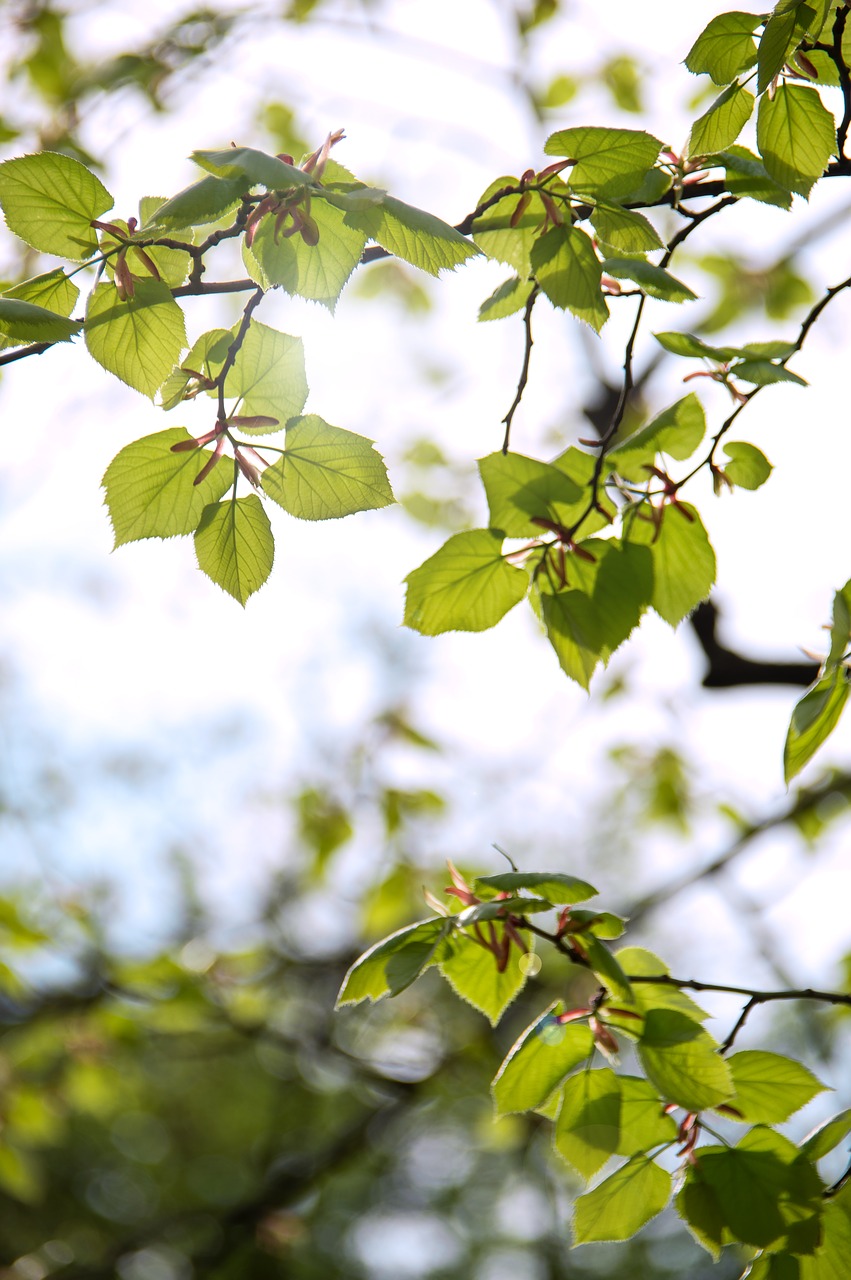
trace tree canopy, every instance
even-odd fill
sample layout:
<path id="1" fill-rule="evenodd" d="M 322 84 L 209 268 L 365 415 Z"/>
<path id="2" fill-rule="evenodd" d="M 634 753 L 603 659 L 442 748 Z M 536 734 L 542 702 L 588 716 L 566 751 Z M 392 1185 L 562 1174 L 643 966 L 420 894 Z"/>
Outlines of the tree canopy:
<path id="1" fill-rule="evenodd" d="M 816 982 L 804 955 L 817 924 L 810 907 L 779 942 L 763 921 L 763 901 L 723 877 L 769 833 L 781 831 L 817 850 L 848 807 L 851 773 L 814 771 L 850 694 L 851 580 L 824 593 L 825 641 L 819 653 L 765 661 L 720 634 L 712 512 L 772 484 L 774 467 L 748 425 L 767 396 L 805 428 L 806 359 L 823 324 L 851 293 L 848 261 L 825 283 L 792 251 L 765 266 L 754 244 L 719 247 L 715 232 L 744 211 L 751 230 L 779 211 L 793 221 L 851 174 L 851 18 L 845 2 L 782 0 L 768 13 L 717 12 L 676 52 L 660 41 L 653 76 L 690 76 L 690 131 L 681 144 L 648 125 L 641 67 L 614 52 L 590 75 L 534 79 L 538 45 L 566 19 L 558 2 L 536 2 L 505 20 L 538 143 L 480 189 L 454 190 L 455 210 L 420 207 L 396 194 L 393 175 L 355 177 L 357 142 L 334 123 L 304 140 L 296 101 L 266 104 L 252 135 L 196 139 L 193 181 L 172 194 L 136 190 L 130 210 L 110 194 L 112 155 L 85 130 L 86 109 L 129 91 L 166 113 L 173 89 L 235 54 L 241 40 L 343 19 L 320 3 L 292 3 L 284 15 L 220 9 L 187 14 L 122 54 L 88 61 L 74 48 L 73 16 L 45 2 L 20 9 L 10 74 L 26 107 L 3 118 L 0 193 L 10 264 L 0 299 L 0 361 L 8 380 L 69 350 L 148 402 L 149 432 L 122 442 L 101 480 L 115 545 L 191 537 L 198 570 L 246 611 L 239 655 L 208 639 L 213 678 L 262 679 L 250 656 L 270 638 L 252 634 L 253 596 L 276 589 L 272 568 L 289 526 L 370 517 L 377 540 L 396 497 L 384 456 L 398 447 L 359 420 L 329 421 L 309 403 L 310 342 L 277 326 L 281 297 L 334 312 L 357 289 L 362 323 L 390 296 L 412 322 L 446 282 L 486 261 L 508 273 L 477 306 L 480 323 L 498 322 L 519 341 L 511 394 L 488 451 L 461 478 L 435 439 L 414 442 L 405 464 L 438 483 L 400 496 L 431 542 L 426 559 L 407 567 L 398 621 L 422 637 L 486 632 L 527 601 L 541 661 L 589 694 L 589 716 L 620 698 L 618 664 L 653 620 L 690 632 L 705 660 L 704 687 L 797 686 L 778 753 L 786 799 L 760 813 L 700 794 L 678 749 L 636 750 L 625 733 L 613 748 L 589 858 L 560 830 L 545 849 L 487 857 L 495 833 L 480 814 L 481 865 L 438 842 L 448 804 L 427 763 L 446 754 L 451 722 L 438 735 L 389 693 L 329 775 L 297 779 L 287 798 L 293 846 L 264 886 L 254 927 L 234 945 L 204 902 L 202 866 L 178 857 L 179 926 L 155 949 L 117 941 L 98 895 L 11 880 L 0 902 L 6 956 L 0 974 L 1 1260 L 11 1278 L 181 1280 L 185 1277 L 714 1275 L 769 1280 L 831 1280 L 845 1273 L 851 1236 L 850 1116 L 839 1061 L 851 992 L 833 973 Z M 538 343 L 593 351 L 586 404 L 554 438 L 520 430 L 534 403 Z M 713 968 L 712 917 L 681 906 L 692 891 L 721 885 L 757 953 L 752 972 Z M 632 888 L 625 850 L 662 827 L 677 856 L 652 886 Z M 756 566 L 766 538 L 800 542 L 828 500 L 816 492 L 775 531 L 753 526 L 740 550 Z M 27 831 L 41 800 L 5 801 L 7 827 Z M 349 853 L 362 836 L 382 850 L 376 869 Z M 695 972 L 672 932 L 704 946 Z M 589 95 L 603 88 L 612 100 L 597 124 Z M 405 755 L 404 779 L 385 767 L 391 752 Z M 721 850 L 704 857 L 705 831 Z M 541 756 L 554 729 L 540 725 Z"/>

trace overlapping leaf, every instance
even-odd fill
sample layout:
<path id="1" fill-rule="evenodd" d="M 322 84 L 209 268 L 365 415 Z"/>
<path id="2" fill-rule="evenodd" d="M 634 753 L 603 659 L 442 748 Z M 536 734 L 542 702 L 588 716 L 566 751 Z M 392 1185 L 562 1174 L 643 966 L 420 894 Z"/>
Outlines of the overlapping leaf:
<path id="1" fill-rule="evenodd" d="M 394 501 L 383 460 L 366 438 L 330 425 L 315 414 L 293 419 L 287 424 L 286 451 L 278 461 L 264 471 L 261 478 L 265 492 L 291 514 L 301 519 L 318 520 L 339 518 L 356 512 L 384 507 Z"/>
<path id="2" fill-rule="evenodd" d="M 211 504 L 205 508 L 195 535 L 195 547 L 199 568 L 242 605 L 265 582 L 271 571 L 274 555 L 274 542 L 268 517 L 258 497 L 252 495 Z"/>
<path id="3" fill-rule="evenodd" d="M 108 371 L 151 398 L 167 378 L 185 345 L 185 325 L 183 313 L 173 298 L 167 285 L 153 279 L 138 281 L 133 298 L 121 299 L 115 286 L 109 283 L 100 283 L 90 295 L 86 312 L 85 341 L 90 354 Z"/>
<path id="4" fill-rule="evenodd" d="M 10 229 L 28 244 L 41 251 L 75 261 L 88 259 L 97 250 L 97 232 L 90 224 L 113 206 L 113 198 L 97 177 L 78 161 L 59 152 L 47 151 L 39 154 L 11 159 L 0 164 L 0 203 Z"/>

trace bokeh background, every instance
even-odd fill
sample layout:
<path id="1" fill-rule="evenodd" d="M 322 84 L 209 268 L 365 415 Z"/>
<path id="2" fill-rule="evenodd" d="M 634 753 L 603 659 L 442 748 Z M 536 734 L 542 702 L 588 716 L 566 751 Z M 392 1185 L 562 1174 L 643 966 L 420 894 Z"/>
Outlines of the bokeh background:
<path id="1" fill-rule="evenodd" d="M 376 1009 L 331 1013 L 342 972 L 360 948 L 423 913 L 422 884 L 439 891 L 445 858 L 478 871 L 504 866 L 496 844 L 521 866 L 576 872 L 599 886 L 604 907 L 635 914 L 630 940 L 653 947 L 682 976 L 757 985 L 836 986 L 845 980 L 850 739 L 843 725 L 791 794 L 782 787 L 781 749 L 795 688 L 702 689 L 705 659 L 692 631 L 649 619 L 586 695 L 566 681 L 531 617 L 516 610 L 490 634 L 426 639 L 401 629 L 403 578 L 451 533 L 486 516 L 474 460 L 498 448 L 523 356 L 521 319 L 477 325 L 477 309 L 506 273 L 483 258 L 437 283 L 394 261 L 359 269 L 334 313 L 277 294 L 264 300 L 262 320 L 305 338 L 311 412 L 378 441 L 399 500 L 397 507 L 319 526 L 276 517 L 277 562 L 270 582 L 244 611 L 198 573 L 189 541 L 112 547 L 99 479 L 121 445 L 164 426 L 161 413 L 70 345 L 4 368 L 0 396 L 6 444 L 0 484 L 0 936 L 3 940 L 0 1067 L 0 1274 L 20 1280 L 121 1275 L 122 1280 L 188 1280 L 192 1277 L 503 1277 L 739 1275 L 740 1259 L 713 1264 L 664 1216 L 628 1247 L 569 1250 L 570 1175 L 549 1156 L 546 1125 L 492 1121 L 486 1085 L 512 1040 L 566 978 L 551 959 L 496 1033 L 433 980 Z M 57 146 L 98 169 L 126 218 L 144 195 L 171 195 L 192 180 L 191 149 L 240 143 L 300 154 L 344 126 L 336 157 L 362 178 L 456 223 L 494 179 L 540 164 L 547 133 L 575 123 L 623 123 L 682 146 L 707 91 L 680 63 L 717 4 L 439 1 L 192 5 L 8 2 L 0 10 L 4 86 L 0 133 L 3 156 Z M 812 389 L 771 388 L 748 410 L 746 432 L 777 468 L 765 489 L 715 500 L 696 486 L 720 563 L 716 601 L 724 641 L 752 658 L 796 658 L 798 646 L 820 649 L 833 593 L 849 576 L 845 481 L 850 461 L 843 370 L 849 303 L 839 298 L 794 366 Z M 847 194 L 819 188 L 792 210 L 735 207 L 691 239 L 676 268 L 702 297 L 682 308 L 652 302 L 638 369 L 657 359 L 652 328 L 700 329 L 747 341 L 791 334 L 817 293 L 847 274 Z M 538 308 L 531 379 L 512 433 L 517 451 L 548 457 L 583 435 L 618 374 L 630 317 L 617 307 L 599 340 L 565 316 Z M 844 1023 L 800 1011 L 756 1016 L 747 1034 L 804 1057 L 839 1093 L 791 1122 L 795 1137 L 843 1101 Z M 0 273 L 10 284 L 52 265 L 2 233 Z M 190 336 L 237 318 L 238 299 L 187 300 Z M 660 362 L 642 388 L 654 411 L 682 394 L 677 362 Z M 168 422 L 202 430 L 201 407 L 181 406 Z M 717 1001 L 717 1035 L 736 1019 L 736 1002 Z"/>

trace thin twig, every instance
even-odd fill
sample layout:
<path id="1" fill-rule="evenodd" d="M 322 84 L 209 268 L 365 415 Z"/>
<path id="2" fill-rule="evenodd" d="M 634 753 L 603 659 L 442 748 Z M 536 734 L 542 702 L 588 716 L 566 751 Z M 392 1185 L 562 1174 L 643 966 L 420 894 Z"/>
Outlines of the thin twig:
<path id="1" fill-rule="evenodd" d="M 534 305 L 541 287 L 536 283 L 529 294 L 524 313 L 524 326 L 525 334 L 524 357 L 514 399 L 507 413 L 501 421 L 506 426 L 502 446 L 503 456 L 508 452 L 511 427 L 514 416 L 521 402 L 528 380 L 531 353 L 533 342 L 531 323 Z"/>

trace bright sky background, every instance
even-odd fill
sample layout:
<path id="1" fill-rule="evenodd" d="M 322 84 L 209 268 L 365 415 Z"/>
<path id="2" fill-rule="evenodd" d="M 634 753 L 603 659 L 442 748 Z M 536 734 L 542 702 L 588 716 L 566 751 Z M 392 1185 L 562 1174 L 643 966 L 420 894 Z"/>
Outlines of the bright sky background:
<path id="1" fill-rule="evenodd" d="M 163 922 L 162 851 L 180 845 L 202 865 L 208 891 L 224 912 L 250 917 L 253 890 L 280 861 L 288 823 L 271 799 L 356 735 L 366 715 L 413 689 L 414 718 L 452 749 L 432 775 L 456 797 L 453 846 L 432 851 L 482 861 L 494 840 L 518 855 L 569 868 L 577 839 L 584 872 L 617 884 L 617 851 L 581 848 L 591 798 L 606 799 L 605 751 L 614 742 L 676 740 L 695 761 L 701 788 L 758 815 L 783 804 L 781 751 L 794 690 L 704 694 L 697 688 L 702 661 L 687 627 L 676 635 L 652 617 L 609 668 L 628 675 L 634 692 L 604 704 L 568 683 L 525 607 L 485 635 L 425 639 L 400 629 L 403 578 L 444 540 L 395 510 L 312 526 L 273 512 L 278 559 L 270 582 L 244 611 L 195 570 L 191 542 L 133 544 L 114 554 L 98 482 L 113 454 L 131 439 L 173 425 L 209 427 L 200 405 L 165 416 L 70 347 L 13 366 L 3 379 L 1 406 L 8 445 L 0 496 L 1 653 L 8 672 L 0 750 L 25 794 L 46 760 L 71 765 L 79 791 L 68 815 L 46 820 L 5 854 L 10 872 L 55 875 L 60 883 L 120 872 L 125 889 L 121 917 L 139 937 L 156 935 Z M 577 3 L 533 40 L 533 74 L 543 85 L 555 73 L 588 73 L 614 52 L 629 51 L 655 73 L 646 115 L 624 119 L 600 91 L 588 92 L 540 125 L 518 101 L 500 4 L 410 0 L 377 10 L 378 35 L 366 35 L 357 5 L 339 7 L 346 21 L 267 30 L 255 4 L 254 33 L 193 72 L 173 111 L 158 119 L 132 94 L 94 109 L 85 130 L 99 149 L 109 146 L 117 214 L 127 217 L 141 194 L 171 194 L 192 180 L 191 149 L 259 140 L 252 121 L 259 100 L 288 101 L 317 145 L 332 127 L 348 131 L 335 156 L 358 174 L 455 222 L 493 179 L 539 163 L 548 132 L 573 124 L 619 122 L 683 145 L 696 81 L 678 64 L 717 3 Z M 768 389 L 743 416 L 741 436 L 763 447 L 777 471 L 763 491 L 715 500 L 696 489 L 717 553 L 726 638 L 754 655 L 793 656 L 797 645 L 819 646 L 834 590 L 851 574 L 846 518 L 849 445 L 843 353 L 851 300 L 843 296 L 826 313 L 816 341 L 793 363 L 813 389 Z M 259 319 L 305 338 L 311 412 L 376 440 L 395 477 L 404 448 L 417 436 L 433 437 L 472 476 L 474 459 L 498 448 L 523 355 L 520 320 L 476 326 L 476 309 L 507 272 L 481 260 L 434 287 L 435 310 L 423 319 L 344 295 L 333 318 L 320 308 L 278 295 L 265 301 Z M 591 346 L 613 376 L 633 304 L 625 303 L 597 341 L 576 342 L 574 320 L 539 307 L 531 381 L 511 441 L 519 452 L 551 454 L 588 430 L 581 415 Z M 846 933 L 847 894 L 836 892 L 842 848 L 830 840 L 795 898 L 800 864 L 791 839 L 781 836 L 750 858 L 740 876 L 758 898 L 770 884 L 768 920 L 778 928 L 818 909 L 803 965 L 815 981 Z M 743 248 L 771 262 L 842 200 L 828 189 L 788 214 L 761 206 L 734 210 L 701 243 Z M 150 0 L 143 6 L 105 5 L 78 23 L 82 49 L 116 52 L 155 30 L 173 5 Z M 647 885 L 722 848 L 730 833 L 713 823 L 693 842 L 657 840 L 638 878 Z M 831 285 L 849 273 L 842 240 L 818 240 L 803 261 L 817 280 Z M 235 317 L 237 302 L 187 301 L 190 336 Z M 700 302 L 681 308 L 651 303 L 647 330 L 692 327 L 706 308 Z M 702 951 L 715 970 L 731 935 L 728 920 L 707 903 Z M 650 389 L 659 410 L 683 394 L 677 369 L 666 365 Z M 851 765 L 851 726 L 839 728 L 823 758 Z M 125 761 L 104 781 L 95 766 L 109 753 Z M 775 336 L 770 327 L 748 324 L 745 339 Z M 685 929 L 679 916 L 665 926 L 673 941 Z M 413 786 L 409 760 L 391 764 Z M 720 392 L 706 407 L 717 416 L 726 408 Z"/>

